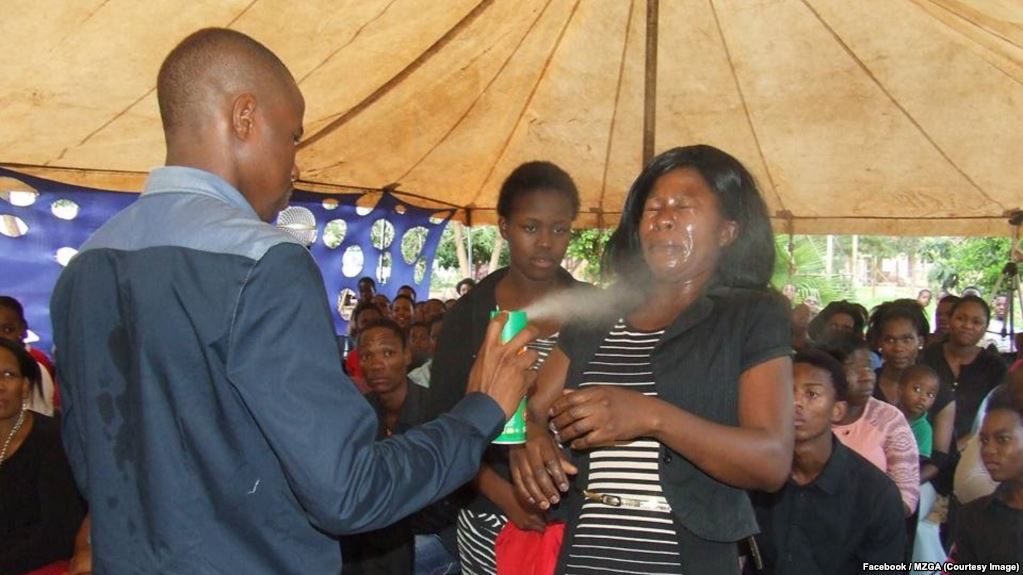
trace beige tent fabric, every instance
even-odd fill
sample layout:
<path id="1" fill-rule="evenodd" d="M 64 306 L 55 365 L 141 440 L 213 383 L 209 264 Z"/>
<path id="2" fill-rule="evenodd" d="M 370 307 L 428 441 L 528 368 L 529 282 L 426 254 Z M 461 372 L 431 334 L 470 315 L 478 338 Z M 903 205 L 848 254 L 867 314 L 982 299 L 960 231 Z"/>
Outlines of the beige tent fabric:
<path id="1" fill-rule="evenodd" d="M 643 0 L 391 0 L 312 1 L 252 0 L 205 2 L 109 0 L 9 0 L 0 27 L 0 163 L 64 181 L 125 190 L 139 189 L 145 172 L 162 162 L 164 151 L 155 95 L 155 74 L 163 57 L 183 36 L 203 26 L 229 26 L 254 36 L 279 54 L 293 72 L 306 97 L 306 138 L 298 154 L 304 188 L 376 190 L 394 184 L 416 204 L 464 207 L 459 216 L 474 223 L 493 223 L 499 183 L 518 163 L 535 159 L 553 160 L 573 175 L 582 192 L 581 226 L 614 226 L 630 183 L 641 168 L 647 3 Z M 655 148 L 708 142 L 738 156 L 757 176 L 780 231 L 898 235 L 999 235 L 1008 232 L 1005 211 L 1023 207 L 1023 1 L 1005 0 L 663 0 L 659 2 Z"/>

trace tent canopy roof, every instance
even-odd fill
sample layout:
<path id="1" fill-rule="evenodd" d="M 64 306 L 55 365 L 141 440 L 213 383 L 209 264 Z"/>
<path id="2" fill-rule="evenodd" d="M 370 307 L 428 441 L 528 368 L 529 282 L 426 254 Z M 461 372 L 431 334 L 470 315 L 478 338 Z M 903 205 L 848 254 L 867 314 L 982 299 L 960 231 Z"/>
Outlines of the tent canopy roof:
<path id="1" fill-rule="evenodd" d="M 614 226 L 630 184 L 641 168 L 647 3 L 643 0 L 412 0 L 334 1 L 232 0 L 209 2 L 94 0 L 77 2 L 13 0 L 0 24 L 0 78 L 0 162 L 35 174 L 96 187 L 139 190 L 146 171 L 163 162 L 164 148 L 155 92 L 156 73 L 165 54 L 188 33 L 205 26 L 228 26 L 253 36 L 282 56 L 306 97 L 305 139 L 297 156 L 305 189 L 379 189 L 396 184 L 418 204 L 461 208 L 473 223 L 493 222 L 500 182 L 517 164 L 534 159 L 552 160 L 574 176 L 582 195 L 581 226 Z M 673 0 L 659 2 L 655 148 L 706 142 L 736 155 L 756 176 L 780 231 L 895 235 L 982 235 L 1006 233 L 1006 212 L 1023 205 L 1023 1 L 1001 0 Z"/>

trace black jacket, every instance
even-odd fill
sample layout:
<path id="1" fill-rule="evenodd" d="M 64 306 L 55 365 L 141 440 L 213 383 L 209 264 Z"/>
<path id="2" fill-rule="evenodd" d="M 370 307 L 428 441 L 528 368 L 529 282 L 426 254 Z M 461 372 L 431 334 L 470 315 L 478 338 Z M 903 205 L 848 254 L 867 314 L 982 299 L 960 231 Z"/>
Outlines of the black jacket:
<path id="1" fill-rule="evenodd" d="M 781 295 L 772 292 L 712 287 L 668 327 L 651 356 L 658 397 L 700 417 L 726 425 L 738 426 L 739 377 L 744 371 L 763 362 L 792 353 L 788 307 Z M 678 527 L 683 562 L 699 566 L 693 572 L 718 572 L 704 569 L 708 562 L 731 561 L 734 572 L 735 542 L 758 531 L 754 514 L 747 492 L 712 478 L 683 456 L 663 446 L 659 469 L 664 495 L 670 504 Z M 571 360 L 565 388 L 575 388 L 582 382 L 584 370 L 611 328 L 609 324 L 595 328 L 563 330 L 559 345 Z M 586 453 L 573 452 L 573 462 L 580 470 L 573 483 L 580 488 L 588 483 L 588 458 Z M 569 517 L 576 517 L 581 510 L 582 498 L 574 488 L 565 503 Z M 565 541 L 571 542 L 573 521 L 569 521 Z"/>
<path id="2" fill-rule="evenodd" d="M 431 419 L 451 409 L 465 394 L 469 374 L 485 335 L 491 312 L 496 308 L 496 287 L 508 272 L 508 268 L 503 268 L 488 275 L 469 292 L 458 300 L 454 308 L 446 314 L 432 364 L 430 386 L 425 403 L 427 419 Z M 510 482 L 507 447 L 493 445 L 485 452 L 483 461 Z M 494 503 L 480 494 L 468 494 L 464 505 L 478 513 L 504 514 Z M 562 269 L 558 272 L 558 279 L 567 287 L 593 286 L 576 280 L 566 271 Z"/>

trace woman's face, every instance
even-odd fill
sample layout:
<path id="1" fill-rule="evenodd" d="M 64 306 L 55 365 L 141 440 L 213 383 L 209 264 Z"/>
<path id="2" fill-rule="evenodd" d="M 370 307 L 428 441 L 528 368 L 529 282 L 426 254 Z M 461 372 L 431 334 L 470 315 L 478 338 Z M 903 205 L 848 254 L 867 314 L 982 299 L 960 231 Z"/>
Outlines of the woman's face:
<path id="1" fill-rule="evenodd" d="M 656 280 L 668 282 L 688 282 L 703 276 L 710 276 L 715 272 L 722 250 L 735 240 L 737 224 L 722 217 L 717 197 L 699 173 L 693 168 L 681 168 L 670 171 L 658 178 L 645 202 L 639 225 L 639 238 L 645 262 Z"/>
<path id="2" fill-rule="evenodd" d="M 511 268 L 533 281 L 549 281 L 554 277 L 561 264 L 569 243 L 574 215 L 571 201 L 562 193 L 547 189 L 538 189 L 518 195 L 512 203 L 510 215 L 499 219 L 499 228 L 502 235 L 508 242 Z"/>
<path id="3" fill-rule="evenodd" d="M 362 309 L 356 321 L 356 326 L 358 330 L 362 330 L 368 325 L 373 322 L 378 321 L 384 316 L 375 308 L 371 308 L 369 309 Z"/>
<path id="4" fill-rule="evenodd" d="M 920 342 L 915 326 L 911 320 L 904 318 L 891 318 L 882 325 L 880 344 L 880 350 L 885 363 L 891 365 L 894 369 L 902 370 L 916 363 Z"/>
<path id="5" fill-rule="evenodd" d="M 865 405 L 873 393 L 876 378 L 876 374 L 870 366 L 869 352 L 865 349 L 858 349 L 848 356 L 844 363 L 848 384 L 847 401 L 850 406 L 857 407 Z"/>
<path id="6" fill-rule="evenodd" d="M 17 416 L 21 409 L 24 398 L 28 397 L 29 381 L 21 371 L 17 357 L 9 350 L 0 347 L 0 420 L 6 420 Z"/>
<path id="7" fill-rule="evenodd" d="M 948 301 L 944 302 L 939 302 L 935 314 L 936 322 L 935 329 L 935 333 L 942 334 L 946 334 L 949 329 L 951 310 L 955 303 Z"/>
<path id="8" fill-rule="evenodd" d="M 957 306 L 951 316 L 949 328 L 949 336 L 951 341 L 961 346 L 975 346 L 984 335 L 987 328 L 988 322 L 984 309 L 981 305 L 973 302 L 966 302 Z"/>
<path id="9" fill-rule="evenodd" d="M 826 328 L 829 333 L 851 333 L 855 331 L 855 319 L 851 316 L 843 312 L 839 312 L 833 314 L 827 321 Z"/>

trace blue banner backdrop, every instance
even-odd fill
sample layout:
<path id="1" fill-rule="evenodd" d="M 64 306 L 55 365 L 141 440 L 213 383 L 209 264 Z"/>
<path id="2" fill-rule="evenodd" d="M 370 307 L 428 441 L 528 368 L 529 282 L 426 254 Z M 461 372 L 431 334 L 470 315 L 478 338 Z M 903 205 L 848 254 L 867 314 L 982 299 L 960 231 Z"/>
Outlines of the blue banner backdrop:
<path id="1" fill-rule="evenodd" d="M 420 299 L 425 299 L 429 291 L 433 260 L 444 228 L 454 211 L 423 209 L 407 203 L 389 193 L 383 193 L 374 207 L 357 207 L 361 194 L 326 194 L 295 190 L 289 206 L 307 209 L 315 220 L 315 240 L 309 248 L 322 273 L 327 297 L 333 310 L 336 333 L 347 334 L 348 317 L 357 297 L 356 285 L 359 278 L 369 276 L 377 282 L 377 291 L 392 299 L 400 285 L 413 285 Z M 0 168 L 0 294 L 17 298 L 23 304 L 30 330 L 39 339 L 33 345 L 49 352 L 52 346 L 49 301 L 52 290 L 63 267 L 90 235 L 112 216 L 135 200 L 138 194 L 115 192 L 71 185 Z"/>

